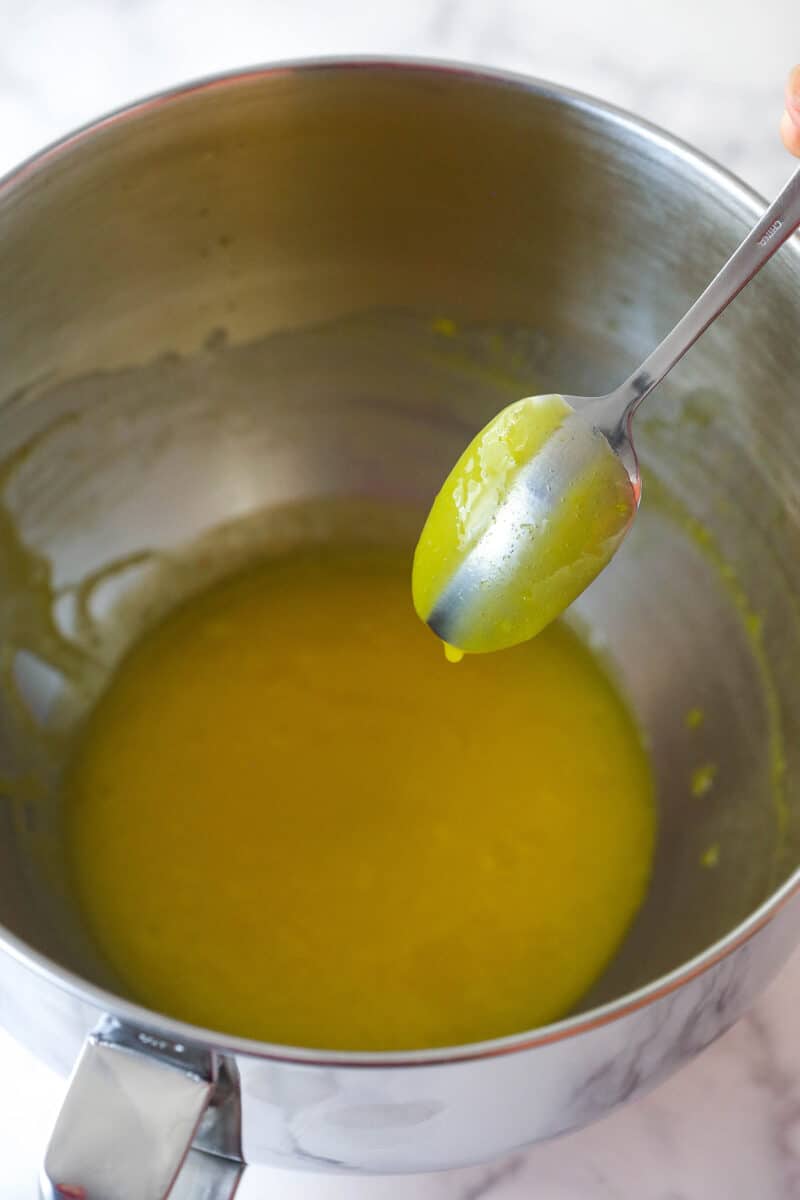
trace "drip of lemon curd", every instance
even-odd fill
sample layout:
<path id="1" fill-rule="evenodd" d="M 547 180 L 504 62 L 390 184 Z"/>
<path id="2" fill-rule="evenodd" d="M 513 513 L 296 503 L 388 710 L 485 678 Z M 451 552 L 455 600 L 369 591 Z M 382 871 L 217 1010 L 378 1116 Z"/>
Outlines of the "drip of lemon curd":
<path id="1" fill-rule="evenodd" d="M 414 557 L 412 591 L 415 610 L 451 646 L 472 653 L 490 652 L 530 639 L 566 609 L 610 561 L 635 515 L 638 498 L 625 468 L 603 435 L 592 429 L 559 394 L 523 398 L 500 412 L 476 437 L 460 457 L 435 500 L 421 534 Z"/>
<path id="2" fill-rule="evenodd" d="M 65 822 L 74 890 L 94 940 L 128 995 L 157 1010 L 229 1034 L 312 1048 L 387 1051 L 461 1044 L 529 1030 L 572 1010 L 611 960 L 644 896 L 651 865 L 655 825 L 651 771 L 635 725 L 607 675 L 576 635 L 559 623 L 507 655 L 470 657 L 457 672 L 445 669 L 408 602 L 405 553 L 342 547 L 294 554 L 254 567 L 180 606 L 128 652 L 79 736 L 66 785 Z"/>

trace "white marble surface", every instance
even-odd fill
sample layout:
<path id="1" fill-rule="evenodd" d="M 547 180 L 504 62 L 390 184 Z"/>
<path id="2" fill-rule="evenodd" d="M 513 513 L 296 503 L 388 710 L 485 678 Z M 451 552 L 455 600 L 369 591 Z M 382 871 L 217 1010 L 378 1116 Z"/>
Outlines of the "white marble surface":
<path id="1" fill-rule="evenodd" d="M 480 62 L 543 76 L 610 99 L 655 121 L 713 155 L 763 193 L 775 192 L 792 167 L 777 138 L 783 80 L 792 62 L 800 59 L 800 7 L 797 0 L 762 0 L 757 6 L 732 0 L 571 0 L 570 4 L 522 0 L 272 0 L 0 0 L 0 173 L 70 128 L 140 95 L 200 74 L 278 58 L 337 53 L 416 54 Z M 588 1130 L 492 1166 L 436 1176 L 359 1180 L 249 1171 L 238 1196 L 243 1200 L 524 1200 L 793 1200 L 800 1192 L 800 953 L 752 1014 L 690 1067 L 651 1096 Z M 0 1034 L 0 1194 L 4 1200 L 34 1200 L 36 1164 L 62 1083 Z"/>

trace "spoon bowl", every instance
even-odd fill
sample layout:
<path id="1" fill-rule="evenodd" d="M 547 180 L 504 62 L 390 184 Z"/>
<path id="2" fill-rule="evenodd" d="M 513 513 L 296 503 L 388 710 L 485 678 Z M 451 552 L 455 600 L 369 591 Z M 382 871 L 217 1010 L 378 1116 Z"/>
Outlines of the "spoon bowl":
<path id="1" fill-rule="evenodd" d="M 640 495 L 638 468 L 629 439 L 623 444 L 631 463 L 631 474 L 604 434 L 590 419 L 579 398 L 548 395 L 529 397 L 505 408 L 467 448 L 435 503 L 417 547 L 412 580 L 415 609 L 444 642 L 470 654 L 498 650 L 535 636 L 582 592 L 612 558 L 632 523 Z"/>

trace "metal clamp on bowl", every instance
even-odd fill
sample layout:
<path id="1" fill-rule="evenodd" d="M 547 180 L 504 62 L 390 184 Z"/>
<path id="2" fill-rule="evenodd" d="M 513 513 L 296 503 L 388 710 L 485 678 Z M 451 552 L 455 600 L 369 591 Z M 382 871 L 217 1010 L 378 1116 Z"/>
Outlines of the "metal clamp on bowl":
<path id="1" fill-rule="evenodd" d="M 168 1195 L 195 1200 L 232 1200 L 244 1168 L 238 1158 L 238 1102 L 227 1066 L 212 1055 L 108 1020 L 87 1040 L 75 1068 L 45 1155 L 40 1181 L 43 1200 L 164 1200 Z M 202 1140 L 214 1146 L 215 1153 L 189 1150 L 194 1138 L 202 1134 Z"/>

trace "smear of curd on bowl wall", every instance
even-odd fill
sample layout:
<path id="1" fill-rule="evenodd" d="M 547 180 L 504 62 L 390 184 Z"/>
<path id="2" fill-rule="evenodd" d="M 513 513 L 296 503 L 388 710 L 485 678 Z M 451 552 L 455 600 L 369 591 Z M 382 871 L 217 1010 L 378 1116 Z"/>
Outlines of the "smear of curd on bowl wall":
<path id="1" fill-rule="evenodd" d="M 151 1008 L 215 1030 L 278 1043 L 317 1048 L 386 1051 L 458 1044 L 526 1031 L 572 1010 L 613 957 L 644 896 L 651 865 L 655 826 L 652 775 L 635 723 L 607 674 L 576 634 L 557 622 L 532 642 L 500 656 L 469 657 L 457 671 L 446 665 L 408 603 L 408 559 L 403 553 L 340 546 L 294 554 L 250 568 L 180 606 L 129 651 L 81 732 L 67 782 L 65 814 L 73 885 L 94 939 L 128 993 Z"/>

